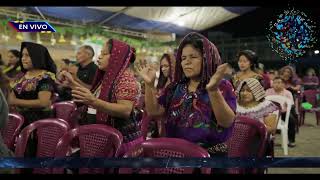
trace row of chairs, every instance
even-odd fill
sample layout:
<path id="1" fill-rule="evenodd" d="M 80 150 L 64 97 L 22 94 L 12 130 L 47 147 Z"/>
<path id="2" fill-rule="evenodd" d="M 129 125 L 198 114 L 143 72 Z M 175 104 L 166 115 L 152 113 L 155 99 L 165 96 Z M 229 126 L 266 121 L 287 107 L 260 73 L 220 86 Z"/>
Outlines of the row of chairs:
<path id="1" fill-rule="evenodd" d="M 51 118 L 49 119 L 39 120 L 29 125 L 23 129 L 17 139 L 15 150 L 15 157 L 24 157 L 28 141 L 32 133 L 36 132 L 37 142 L 37 157 L 64 157 L 72 155 L 72 142 L 76 140 L 79 141 L 80 157 L 119 157 L 118 153 L 123 140 L 121 133 L 117 130 L 106 125 L 96 124 L 80 126 L 71 130 L 68 123 L 64 120 L 56 118 Z M 132 157 L 202 157 L 206 158 L 210 157 L 207 151 L 196 145 L 185 140 L 172 138 L 159 138 L 146 141 L 125 153 L 123 157 L 127 158 Z M 191 168 L 159 168 L 151 169 L 146 168 L 141 170 L 142 173 L 192 173 Z M 32 173 L 41 174 L 60 174 L 64 173 L 64 169 L 58 168 L 51 169 L 47 168 L 35 168 Z M 106 173 L 106 170 L 101 168 L 82 168 L 78 170 L 80 174 L 90 173 L 88 174 Z M 119 169 L 119 173 L 125 174 L 132 173 L 134 169 L 127 168 Z M 211 172 L 209 168 L 205 168 L 200 171 L 207 174 Z M 21 170 L 17 170 L 18 174 Z"/>
<path id="2" fill-rule="evenodd" d="M 320 92 L 319 90 L 306 90 L 302 92 L 301 92 L 296 102 L 298 103 L 297 106 L 299 117 L 298 123 L 297 125 L 297 129 L 298 131 L 298 126 L 300 126 L 304 125 L 305 118 L 305 114 L 306 112 L 315 113 L 317 122 L 317 126 L 318 125 L 320 124 L 320 110 L 319 106 L 320 106 L 319 102 L 317 100 L 317 96 Z M 290 112 L 293 104 L 290 100 L 282 96 L 276 95 L 270 95 L 272 96 L 267 96 L 266 99 L 280 104 L 283 108 L 285 103 L 287 106 L 285 119 L 283 120 L 279 114 L 278 118 L 278 122 L 277 129 L 281 130 L 281 138 L 282 146 L 284 153 L 284 155 L 288 155 L 288 125 L 290 116 Z M 304 109 L 300 104 L 304 101 L 308 102 L 312 104 L 313 108 L 308 110 Z"/>
<path id="3" fill-rule="evenodd" d="M 6 126 L 1 132 L 3 138 L 5 143 L 8 147 L 9 149 L 14 150 L 14 146 L 17 138 L 24 123 L 24 117 L 17 113 L 9 113 L 9 119 Z M 73 120 L 73 117 L 76 116 L 77 108 L 76 104 L 71 101 L 68 101 L 64 102 L 54 103 L 51 107 L 51 108 L 54 112 L 54 116 L 57 118 L 63 119 L 63 120 L 67 121 L 69 125 L 73 128 L 78 126 L 77 122 Z"/>
<path id="4" fill-rule="evenodd" d="M 52 107 L 56 116 L 61 118 L 54 118 L 36 121 L 22 130 L 15 143 L 15 140 L 23 123 L 23 117 L 17 114 L 9 114 L 10 119 L 7 128 L 1 132 L 9 148 L 13 149 L 16 143 L 15 153 L 17 157 L 23 157 L 27 141 L 31 133 L 36 130 L 38 141 L 38 146 L 37 156 L 42 157 L 62 157 L 69 156 L 73 151 L 72 146 L 77 139 L 80 150 L 80 157 L 118 157 L 117 153 L 122 141 L 122 136 L 120 132 L 112 128 L 105 125 L 94 125 L 78 126 L 72 118 L 76 109 L 75 103 L 70 102 L 55 103 Z M 266 130 L 264 125 L 257 120 L 253 120 L 243 117 L 237 117 L 232 136 L 227 142 L 229 150 L 228 157 L 264 157 L 264 153 L 266 144 Z M 207 151 L 196 145 L 181 139 L 169 138 L 155 138 L 144 142 L 126 153 L 123 157 L 210 157 Z M 138 173 L 191 173 L 192 168 L 141 168 Z M 34 169 L 34 173 L 63 173 L 63 169 Z M 240 168 L 229 169 L 229 173 L 256 173 L 256 168 L 251 170 Z M 88 169 L 82 168 L 78 173 L 105 173 L 105 169 Z M 133 169 L 127 168 L 121 168 L 118 173 L 133 173 Z M 145 115 L 142 124 L 142 129 L 145 127 L 143 131 L 147 131 L 147 119 Z M 211 172 L 209 168 L 202 168 L 201 172 L 206 174 Z M 145 136 L 148 133 L 144 132 Z"/>
<path id="5" fill-rule="evenodd" d="M 280 113 L 281 108 L 279 108 L 278 115 L 278 120 L 277 129 L 281 131 L 281 138 L 282 146 L 284 153 L 284 155 L 288 156 L 288 126 L 290 114 L 291 109 L 293 104 L 290 100 L 282 96 L 274 95 L 270 95 L 272 96 L 267 96 L 266 99 L 278 103 L 283 107 L 284 107 L 286 103 L 286 114 L 285 119 L 282 119 Z M 312 104 L 314 108 L 310 110 L 305 110 L 301 107 L 299 105 L 299 110 L 300 118 L 302 118 L 298 121 L 300 122 L 302 126 L 304 122 L 305 112 L 314 112 L 316 113 L 317 121 L 317 125 L 319 122 L 318 117 L 320 120 L 320 108 L 315 108 L 319 106 L 317 101 L 316 100 L 316 95 L 320 93 L 316 90 L 306 90 L 301 93 L 301 97 L 298 99 L 304 99 Z M 76 106 L 69 102 L 63 102 L 61 103 L 57 103 L 53 106 L 56 111 L 56 116 L 61 118 L 66 119 L 72 124 L 76 123 L 70 119 L 70 115 L 73 108 L 75 110 Z M 145 139 L 146 139 L 148 130 L 148 127 L 150 119 L 145 113 L 143 117 L 143 119 L 141 123 L 142 133 Z"/>
<path id="6" fill-rule="evenodd" d="M 32 132 L 36 131 L 38 139 L 37 157 L 63 157 L 71 155 L 72 149 L 71 150 L 72 141 L 78 138 L 80 149 L 80 157 L 116 157 L 122 141 L 122 137 L 121 133 L 114 129 L 105 125 L 101 125 L 95 124 L 82 126 L 72 129 L 65 120 L 57 119 L 51 119 L 39 120 L 31 124 L 22 130 L 19 136 L 16 144 L 15 155 L 18 157 L 24 157 L 27 142 Z M 229 151 L 228 157 L 253 157 L 260 158 L 264 157 L 265 151 L 267 133 L 265 125 L 256 120 L 249 119 L 245 117 L 238 117 L 235 123 L 234 130 L 231 137 L 227 142 Z M 125 153 L 124 158 L 133 157 L 198 157 L 209 158 L 210 156 L 207 151 L 203 149 L 199 146 L 181 139 L 169 138 L 154 138 L 146 141 Z M 134 172 L 139 173 L 192 173 L 193 168 L 144 168 L 137 171 L 130 168 L 120 168 L 119 173 L 125 174 Z M 55 173 L 59 174 L 64 173 L 62 169 L 52 169 L 38 168 L 33 170 L 33 173 L 40 173 L 42 174 Z M 256 173 L 258 169 L 231 168 L 228 173 Z M 97 168 L 93 169 L 81 168 L 78 173 L 105 173 L 105 169 Z M 210 168 L 201 168 L 201 173 L 209 174 L 211 170 Z"/>

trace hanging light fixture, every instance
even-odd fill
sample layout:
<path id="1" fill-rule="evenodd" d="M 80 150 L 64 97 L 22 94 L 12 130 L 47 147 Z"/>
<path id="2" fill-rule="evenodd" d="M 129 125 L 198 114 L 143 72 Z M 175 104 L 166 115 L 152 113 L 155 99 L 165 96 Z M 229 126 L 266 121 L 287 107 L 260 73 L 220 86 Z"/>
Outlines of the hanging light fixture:
<path id="1" fill-rule="evenodd" d="M 16 36 L 16 40 L 17 39 L 21 41 L 23 41 L 23 39 L 24 39 L 22 34 L 18 32 Z"/>
<path id="2" fill-rule="evenodd" d="M 177 24 L 180 26 L 184 26 L 185 24 L 186 23 L 182 21 L 178 21 Z"/>
<path id="3" fill-rule="evenodd" d="M 53 33 L 52 35 L 51 33 L 51 37 L 50 41 L 52 46 L 54 46 L 56 44 L 56 40 Z"/>
<path id="4" fill-rule="evenodd" d="M 77 44 L 77 40 L 75 35 L 72 35 L 72 38 L 70 42 L 71 45 L 76 46 Z"/>
<path id="5" fill-rule="evenodd" d="M 76 46 L 77 44 L 77 42 L 73 40 L 71 40 L 70 43 L 71 45 Z"/>
<path id="6" fill-rule="evenodd" d="M 83 41 L 85 41 L 83 36 L 80 37 L 80 42 L 83 43 L 85 42 Z"/>
<path id="7" fill-rule="evenodd" d="M 60 43 L 65 43 L 67 41 L 64 39 L 64 35 L 62 34 L 60 34 L 60 37 L 58 41 Z"/>
<path id="8" fill-rule="evenodd" d="M 97 36 L 95 35 L 94 34 L 91 38 L 91 42 L 96 43 L 97 39 Z"/>
<path id="9" fill-rule="evenodd" d="M 2 34 L 1 38 L 6 42 L 8 42 L 9 38 L 9 36 L 5 34 Z"/>

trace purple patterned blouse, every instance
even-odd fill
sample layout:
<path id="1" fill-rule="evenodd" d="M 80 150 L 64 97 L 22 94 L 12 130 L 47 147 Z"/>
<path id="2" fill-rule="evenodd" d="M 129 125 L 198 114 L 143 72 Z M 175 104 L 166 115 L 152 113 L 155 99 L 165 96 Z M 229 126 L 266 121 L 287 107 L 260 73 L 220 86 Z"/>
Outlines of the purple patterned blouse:
<path id="1" fill-rule="evenodd" d="M 187 83 L 180 83 L 168 86 L 165 91 L 163 91 L 158 100 L 160 105 L 164 106 L 166 113 L 166 120 L 165 125 L 167 137 L 178 138 L 182 138 L 198 144 L 215 145 L 226 141 L 231 134 L 233 125 L 228 128 L 224 128 L 218 125 L 214 114 L 211 107 L 210 99 L 206 90 L 199 90 L 189 93 L 187 90 Z M 236 97 L 232 86 L 230 82 L 226 80 L 222 80 L 219 86 L 220 91 L 223 95 L 225 100 L 234 112 L 236 111 Z"/>

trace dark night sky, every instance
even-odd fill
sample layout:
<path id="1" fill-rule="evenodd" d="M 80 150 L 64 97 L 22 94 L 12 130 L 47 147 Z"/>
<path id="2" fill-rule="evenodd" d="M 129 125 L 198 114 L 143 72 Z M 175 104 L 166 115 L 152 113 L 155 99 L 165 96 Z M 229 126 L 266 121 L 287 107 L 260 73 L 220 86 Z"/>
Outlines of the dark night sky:
<path id="1" fill-rule="evenodd" d="M 204 34 L 205 34 L 209 31 L 220 31 L 230 33 L 233 35 L 233 38 L 245 37 L 258 36 L 265 36 L 267 32 L 267 28 L 270 21 L 276 20 L 278 15 L 284 12 L 285 8 L 259 8 L 253 11 L 238 17 L 219 25 L 205 31 Z M 314 47 L 310 49 L 312 52 L 316 49 L 320 49 L 320 8 L 299 8 L 295 7 L 295 9 L 302 11 L 313 21 L 316 23 L 316 32 L 317 42 Z M 312 67 L 316 66 L 320 67 L 320 63 L 319 59 L 315 57 L 316 58 L 309 58 L 302 61 L 297 62 L 301 68 L 301 72 L 308 67 Z"/>
<path id="2" fill-rule="evenodd" d="M 220 31 L 227 32 L 233 34 L 234 38 L 240 37 L 257 36 L 262 36 L 266 34 L 266 29 L 270 21 L 275 20 L 280 13 L 284 12 L 284 8 L 272 8 L 259 8 L 253 11 L 236 18 L 207 30 L 208 31 Z M 319 28 L 320 30 L 320 8 L 300 8 L 296 7 L 294 8 L 303 11 L 312 21 L 316 22 L 317 30 L 317 37 L 320 37 Z M 320 47 L 319 44 L 320 39 L 318 42 L 317 47 Z"/>

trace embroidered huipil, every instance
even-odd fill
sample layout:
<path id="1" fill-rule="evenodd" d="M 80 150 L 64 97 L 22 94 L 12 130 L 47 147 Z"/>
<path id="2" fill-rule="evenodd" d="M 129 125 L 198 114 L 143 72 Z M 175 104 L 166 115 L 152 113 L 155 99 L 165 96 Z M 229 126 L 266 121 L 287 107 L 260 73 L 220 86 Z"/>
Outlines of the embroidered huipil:
<path id="1" fill-rule="evenodd" d="M 223 128 L 219 126 L 213 112 L 208 94 L 206 90 L 199 90 L 189 93 L 187 90 L 187 83 L 178 83 L 178 84 L 170 86 L 162 93 L 158 100 L 161 105 L 165 107 L 166 115 L 166 120 L 165 124 L 167 137 L 182 138 L 198 144 L 214 145 L 226 141 L 231 134 L 233 126 L 227 128 Z M 223 96 L 227 103 L 234 112 L 236 109 L 236 99 L 231 82 L 224 80 L 220 83 L 219 88 Z"/>

